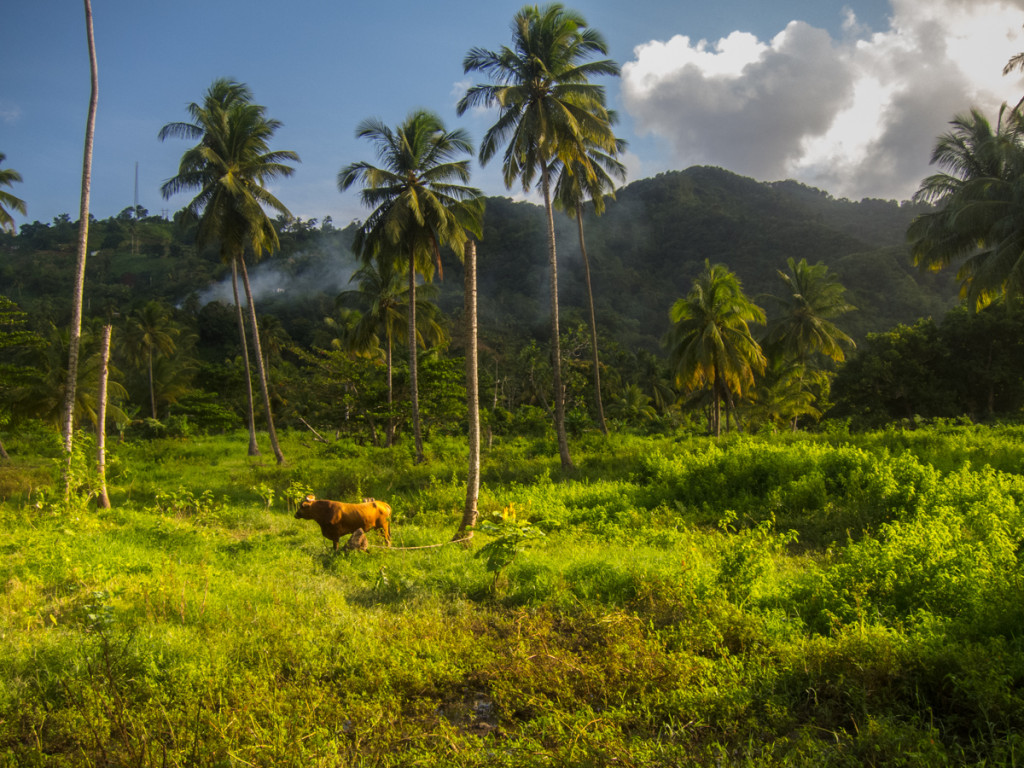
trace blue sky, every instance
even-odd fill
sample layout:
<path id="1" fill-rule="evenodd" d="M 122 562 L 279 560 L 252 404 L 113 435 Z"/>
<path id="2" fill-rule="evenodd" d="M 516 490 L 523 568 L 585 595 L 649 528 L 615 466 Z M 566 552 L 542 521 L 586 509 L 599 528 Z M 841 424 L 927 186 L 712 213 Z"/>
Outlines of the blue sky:
<path id="1" fill-rule="evenodd" d="M 699 163 L 717 165 L 763 180 L 794 177 L 842 197 L 907 198 L 925 174 L 932 143 L 954 114 L 976 104 L 993 116 L 1001 101 L 1016 102 L 1024 92 L 1020 76 L 1002 77 L 1001 69 L 1011 54 L 1024 50 L 1024 0 L 721 0 L 711 3 L 677 0 L 584 0 L 568 4 L 604 35 L 624 77 L 607 81 L 610 104 L 619 111 L 631 180 Z M 173 174 L 187 141 L 156 139 L 162 124 L 187 118 L 185 110 L 219 76 L 246 82 L 269 115 L 284 122 L 273 146 L 298 151 L 303 163 L 273 190 L 295 215 L 305 218 L 331 216 L 338 226 L 363 215 L 355 193 L 338 193 L 335 176 L 345 163 L 372 158 L 371 146 L 354 138 L 356 124 L 373 115 L 394 126 L 414 107 L 431 108 L 451 127 L 462 126 L 478 141 L 495 116 L 486 114 L 455 115 L 454 104 L 475 77 L 462 74 L 462 58 L 473 45 L 496 49 L 510 40 L 510 19 L 522 4 L 475 0 L 375 3 L 297 0 L 287 4 L 265 0 L 92 0 L 100 79 L 91 212 L 102 219 L 132 204 L 136 162 L 139 168 L 139 202 L 152 213 L 173 212 L 188 202 L 184 195 L 164 201 L 158 186 Z M 5 44 L 0 50 L 0 151 L 25 180 L 9 190 L 26 201 L 29 214 L 15 221 L 48 221 L 64 211 L 77 218 L 89 79 L 82 3 L 62 0 L 8 3 L 4 11 Z M 504 190 L 496 160 L 474 171 L 473 183 L 488 193 L 521 197 L 521 189 Z"/>

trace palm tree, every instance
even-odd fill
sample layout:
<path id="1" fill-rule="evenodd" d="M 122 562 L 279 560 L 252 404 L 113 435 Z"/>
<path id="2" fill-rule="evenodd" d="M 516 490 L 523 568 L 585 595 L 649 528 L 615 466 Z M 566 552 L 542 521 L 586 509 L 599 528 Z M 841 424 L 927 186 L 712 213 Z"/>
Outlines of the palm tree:
<path id="1" fill-rule="evenodd" d="M 765 313 L 743 294 L 739 280 L 725 266 L 705 261 L 705 268 L 697 278 L 689 294 L 675 302 L 669 313 L 673 325 L 669 337 L 670 356 L 676 375 L 677 385 L 688 389 L 711 388 L 712 407 L 709 413 L 709 433 L 719 436 L 721 432 L 721 398 L 731 399 L 732 394 L 742 394 L 744 388 L 754 384 L 754 373 L 763 372 L 766 361 L 760 346 L 751 334 L 748 323 L 765 323 Z"/>
<path id="2" fill-rule="evenodd" d="M 777 271 L 786 289 L 783 295 L 766 297 L 779 308 L 778 314 L 769 322 L 765 338 L 765 346 L 776 353 L 782 362 L 792 363 L 796 373 L 795 382 L 799 389 L 803 387 L 807 371 L 816 357 L 826 357 L 835 362 L 843 362 L 846 351 L 856 346 L 853 340 L 833 323 L 832 319 L 856 308 L 846 301 L 844 288 L 822 262 L 811 266 L 803 258 L 798 263 L 790 257 L 787 261 L 788 271 Z M 799 414 L 796 409 L 792 418 L 792 428 L 796 430 Z M 779 382 L 786 377 L 776 377 Z"/>
<path id="3" fill-rule="evenodd" d="M 71 335 L 70 329 L 49 325 L 47 343 L 36 358 L 39 370 L 35 377 L 11 389 L 10 400 L 21 415 L 39 419 L 54 426 L 61 424 L 68 411 L 63 401 L 68 391 L 75 392 L 73 429 L 87 422 L 94 426 L 98 423 L 98 398 L 101 367 L 99 334 L 91 333 L 87 326 L 80 334 L 80 357 L 75 386 L 69 385 L 67 364 Z M 127 392 L 117 381 L 108 380 L 108 394 L 114 401 L 121 401 L 127 397 Z M 113 420 L 126 421 L 127 417 L 118 407 L 107 404 L 107 415 Z"/>
<path id="4" fill-rule="evenodd" d="M 200 140 L 183 154 L 177 175 L 161 186 L 162 195 L 168 198 L 181 191 L 198 191 L 186 208 L 188 214 L 198 218 L 197 243 L 199 247 L 218 243 L 222 260 L 240 272 L 246 297 L 252 341 L 270 439 L 278 464 L 285 462 L 276 436 L 260 342 L 259 329 L 245 259 L 247 249 L 257 260 L 266 251 L 271 253 L 279 247 L 278 235 L 264 206 L 290 218 L 290 211 L 265 187 L 268 182 L 293 175 L 294 168 L 286 163 L 300 161 L 296 153 L 284 150 L 271 151 L 268 144 L 281 123 L 265 116 L 265 107 L 252 103 L 248 86 L 220 78 L 209 87 L 202 105 L 192 103 L 187 109 L 194 122 L 167 123 L 160 131 L 159 138 L 177 137 Z M 246 341 L 243 337 L 242 344 L 247 356 Z"/>
<path id="5" fill-rule="evenodd" d="M 356 281 L 359 289 L 339 294 L 339 301 L 356 300 L 365 310 L 352 328 L 351 333 L 343 343 L 349 350 L 362 355 L 373 354 L 375 350 L 382 350 L 385 359 L 387 382 L 388 425 L 385 444 L 390 447 L 394 441 L 393 347 L 395 342 L 408 343 L 409 319 L 408 283 L 397 261 L 383 257 L 373 259 L 352 275 L 350 282 Z M 415 293 L 416 343 L 423 348 L 445 342 L 446 334 L 438 315 L 437 307 L 430 300 L 435 292 L 427 290 L 430 286 L 422 286 Z M 384 347 L 380 347 L 380 335 L 384 337 Z"/>
<path id="6" fill-rule="evenodd" d="M 126 346 L 130 357 L 136 362 L 146 363 L 152 419 L 158 419 L 157 402 L 154 380 L 154 356 L 169 356 L 176 350 L 175 339 L 180 333 L 180 329 L 174 326 L 167 307 L 160 302 L 155 300 L 147 303 L 131 315 L 126 330 Z"/>
<path id="7" fill-rule="evenodd" d="M 90 0 L 84 0 L 87 41 L 90 64 L 90 98 L 84 143 L 76 270 L 68 351 L 68 375 L 66 381 L 62 427 L 66 457 L 64 467 L 64 492 L 65 502 L 70 502 L 73 431 L 75 419 L 76 389 L 78 378 L 79 355 L 88 235 L 92 161 L 98 93 L 98 71 Z"/>
<path id="8" fill-rule="evenodd" d="M 468 229 L 479 236 L 484 202 L 478 189 L 466 186 L 470 176 L 469 161 L 461 157 L 473 152 L 468 134 L 460 129 L 448 131 L 439 117 L 428 110 L 415 110 L 394 131 L 376 118 L 366 120 L 357 127 L 356 137 L 368 139 L 375 147 L 380 166 L 365 162 L 352 163 L 341 169 L 337 179 L 339 190 L 343 192 L 358 182 L 362 186 L 361 200 L 372 212 L 357 232 L 353 247 L 366 263 L 399 250 L 406 255 L 408 270 L 408 339 L 416 339 L 416 273 L 432 277 L 435 267 L 441 276 L 440 248 L 448 245 L 461 260 Z M 418 387 L 417 344 L 409 342 L 412 416 L 417 464 L 424 461 L 419 412 Z"/>
<path id="9" fill-rule="evenodd" d="M 6 230 L 13 234 L 17 231 L 13 219 L 10 213 L 11 208 L 25 216 L 27 210 L 25 201 L 0 188 L 0 231 Z M 0 169 L 0 187 L 10 187 L 13 183 L 22 181 L 21 175 L 13 169 Z M 5 154 L 0 153 L 0 165 L 6 158 Z"/>
<path id="10" fill-rule="evenodd" d="M 1002 294 L 1012 299 L 1024 296 L 1024 135 L 1021 113 L 1008 110 L 1004 104 L 995 127 L 977 109 L 953 119 L 951 130 L 939 138 L 932 155 L 932 163 L 940 167 L 940 172 L 926 178 L 915 195 L 914 200 L 936 203 L 940 210 L 919 215 L 907 230 L 914 263 L 936 271 L 958 262 L 962 292 L 974 310 L 986 306 Z"/>
<path id="11" fill-rule="evenodd" d="M 542 7 L 524 6 L 513 19 L 513 46 L 494 51 L 473 47 L 463 60 L 464 72 L 480 71 L 494 82 L 471 86 L 456 107 L 460 116 L 473 106 L 498 107 L 499 115 L 495 124 L 486 132 L 479 154 L 482 165 L 489 161 L 503 144 L 507 143 L 503 159 L 504 182 L 509 189 L 518 180 L 526 191 L 537 181 L 543 195 L 548 227 L 548 252 L 551 280 L 552 354 L 556 429 L 562 468 L 572 467 L 566 434 L 559 336 L 557 266 L 552 200 L 553 170 L 557 160 L 574 173 L 581 166 L 588 177 L 594 174 L 587 152 L 590 147 L 613 153 L 615 146 L 603 88 L 588 81 L 593 76 L 620 74 L 618 66 L 609 59 L 588 60 L 595 55 L 607 55 L 607 46 L 600 34 L 587 26 L 583 16 L 556 3 Z"/>
<path id="12" fill-rule="evenodd" d="M 768 296 L 782 311 L 768 324 L 766 343 L 779 346 L 784 355 L 804 364 L 812 355 L 819 354 L 841 363 L 845 358 L 845 350 L 855 348 L 854 341 L 834 324 L 831 319 L 854 309 L 845 299 L 845 289 L 822 262 L 811 266 L 803 258 L 798 264 L 792 257 L 787 260 L 788 272 L 779 270 L 777 274 L 787 289 L 782 296 Z"/>
<path id="13" fill-rule="evenodd" d="M 608 434 L 602 401 L 596 321 L 590 267 L 584 236 L 583 219 L 583 204 L 588 199 L 592 202 L 595 215 L 601 215 L 605 209 L 604 195 L 614 198 L 614 177 L 621 181 L 626 179 L 626 168 L 616 157 L 627 148 L 625 140 L 616 140 L 614 153 L 605 153 L 595 146 L 587 146 L 587 159 L 591 162 L 588 168 L 577 162 L 562 166 L 554 191 L 554 206 L 575 217 L 585 274 L 588 302 L 594 377 L 595 400 L 600 428 L 604 435 Z M 610 122 L 615 123 L 614 113 L 609 112 Z"/>

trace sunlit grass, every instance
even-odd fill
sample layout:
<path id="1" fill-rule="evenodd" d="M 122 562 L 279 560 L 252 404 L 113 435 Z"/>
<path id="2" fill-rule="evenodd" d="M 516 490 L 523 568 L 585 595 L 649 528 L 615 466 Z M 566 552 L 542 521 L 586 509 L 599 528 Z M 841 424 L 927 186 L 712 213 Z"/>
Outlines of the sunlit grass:
<path id="1" fill-rule="evenodd" d="M 587 437 L 575 450 L 579 469 L 563 477 L 548 447 L 526 440 L 497 445 L 485 455 L 481 515 L 501 522 L 500 512 L 541 531 L 496 572 L 476 553 L 492 538 L 478 531 L 471 548 L 449 543 L 461 518 L 464 472 L 461 443 L 449 439 L 430 448 L 431 462 L 414 468 L 411 455 L 344 443 L 323 447 L 300 433 L 284 434 L 285 466 L 246 456 L 244 435 L 112 445 L 111 510 L 56 505 L 52 489 L 18 484 L 52 456 L 16 456 L 0 512 L 0 765 L 628 765 L 902 765 L 911 753 L 920 764 L 1005 764 L 1022 747 L 1024 652 L 1020 641 L 1024 478 L 973 463 L 984 453 L 1005 469 L 1024 455 L 1015 435 L 966 429 L 909 438 L 896 455 L 896 436 L 743 438 L 722 441 Z M 316 525 L 293 517 L 296 488 L 347 501 L 374 495 L 395 508 L 392 550 L 373 532 L 368 553 L 335 553 Z M 971 464 L 949 460 L 942 443 L 972 454 Z"/>

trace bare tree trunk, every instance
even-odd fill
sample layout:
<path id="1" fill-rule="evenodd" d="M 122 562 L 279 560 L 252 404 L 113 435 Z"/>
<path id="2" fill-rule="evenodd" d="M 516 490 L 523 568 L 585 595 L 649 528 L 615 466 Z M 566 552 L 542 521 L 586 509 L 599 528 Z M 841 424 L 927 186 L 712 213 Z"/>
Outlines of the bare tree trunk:
<path id="1" fill-rule="evenodd" d="M 99 380 L 99 392 L 97 422 L 97 461 L 99 484 L 99 493 L 97 499 L 97 504 L 100 508 L 109 509 L 111 505 L 107 491 L 105 469 L 105 434 L 107 402 L 107 391 L 112 325 L 108 324 L 103 327 L 100 356 L 101 360 Z"/>
<path id="2" fill-rule="evenodd" d="M 552 362 L 554 388 L 555 424 L 562 469 L 574 468 L 569 451 L 565 422 L 564 395 L 561 372 L 560 334 L 558 308 L 557 262 L 553 213 L 550 192 L 549 171 L 546 165 L 542 168 L 542 185 L 548 229 L 548 247 L 551 278 Z"/>
<path id="3" fill-rule="evenodd" d="M 480 481 L 480 430 L 478 376 L 476 256 L 476 244 L 471 240 L 466 244 L 465 259 L 465 314 L 467 325 L 466 375 L 467 387 L 469 463 L 468 467 L 466 500 L 462 521 L 456 537 L 464 535 L 467 528 L 474 527 L 478 516 L 478 501 Z"/>
<path id="4" fill-rule="evenodd" d="M 0 456 L 3 460 L 10 461 L 10 458 L 3 445 L 2 439 L 0 439 Z"/>
<path id="5" fill-rule="evenodd" d="M 256 360 L 263 402 L 266 413 L 268 432 L 274 454 L 278 465 L 284 464 L 285 460 L 277 438 L 270 402 L 266 373 L 264 366 L 260 343 L 256 313 L 244 259 L 239 259 L 244 289 L 248 305 L 254 348 L 254 356 Z"/>
<path id="6" fill-rule="evenodd" d="M 79 358 L 84 282 L 88 237 L 92 158 L 98 97 L 98 70 L 93 29 L 91 5 L 90 0 L 84 0 L 85 17 L 91 76 L 91 90 L 84 146 L 79 221 L 78 248 L 70 332 L 68 369 L 65 390 L 63 433 L 65 454 L 64 477 L 65 502 L 70 501 L 74 414 Z"/>
<path id="7" fill-rule="evenodd" d="M 584 267 L 590 318 L 591 341 L 593 362 L 595 397 L 599 426 L 603 434 L 607 436 L 609 433 L 604 416 L 600 380 L 600 368 L 594 302 L 591 281 L 591 276 L 588 257 L 585 245 L 583 225 L 583 214 L 582 205 L 577 204 L 577 219 L 579 240 Z"/>
<path id="8" fill-rule="evenodd" d="M 247 341 L 243 312 L 239 301 L 237 281 L 237 259 L 231 258 L 232 272 L 232 285 L 241 342 L 245 376 L 248 412 L 248 423 L 249 439 L 248 456 L 260 456 L 256 435 L 254 405 Z"/>
<path id="9" fill-rule="evenodd" d="M 410 251 L 409 262 L 409 335 L 410 357 L 410 382 L 412 415 L 415 449 L 416 454 L 415 463 L 423 463 L 425 459 L 422 441 L 418 397 L 418 373 L 417 350 L 416 321 L 416 301 L 415 292 L 416 288 L 414 254 Z"/>
<path id="10" fill-rule="evenodd" d="M 386 357 L 387 391 L 388 420 L 386 430 L 386 447 L 390 448 L 394 445 L 395 425 L 393 410 L 393 344 L 390 323 L 386 320 L 386 330 L 387 340 Z"/>
<path id="11" fill-rule="evenodd" d="M 148 366 L 149 384 L 151 403 L 152 419 L 158 420 L 153 369 L 153 351 L 151 346 L 148 352 Z"/>

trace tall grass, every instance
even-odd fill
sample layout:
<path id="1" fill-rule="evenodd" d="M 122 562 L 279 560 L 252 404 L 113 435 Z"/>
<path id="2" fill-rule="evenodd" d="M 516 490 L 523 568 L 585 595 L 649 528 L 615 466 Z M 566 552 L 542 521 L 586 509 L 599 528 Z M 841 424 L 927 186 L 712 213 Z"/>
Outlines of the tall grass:
<path id="1" fill-rule="evenodd" d="M 500 537 L 512 519 L 545 535 L 524 540 L 493 571 L 477 552 L 494 537 L 479 531 L 471 548 L 449 543 L 461 517 L 464 445 L 448 437 L 428 445 L 428 464 L 414 466 L 409 451 L 310 443 L 301 433 L 283 435 L 286 466 L 246 457 L 243 436 L 115 444 L 108 470 L 112 510 L 54 504 L 50 443 L 8 441 L 16 462 L 0 468 L 0 766 L 367 765 L 1013 765 L 1024 750 L 1024 650 L 1021 646 L 1024 454 L 1017 430 L 946 426 L 907 436 L 895 432 L 723 440 L 586 436 L 574 449 L 579 468 L 564 476 L 546 443 L 518 439 L 497 445 L 485 456 L 480 511 Z M 393 505 L 395 549 L 336 555 L 314 524 L 293 518 L 294 502 L 307 491 L 345 501 L 371 495 Z"/>

